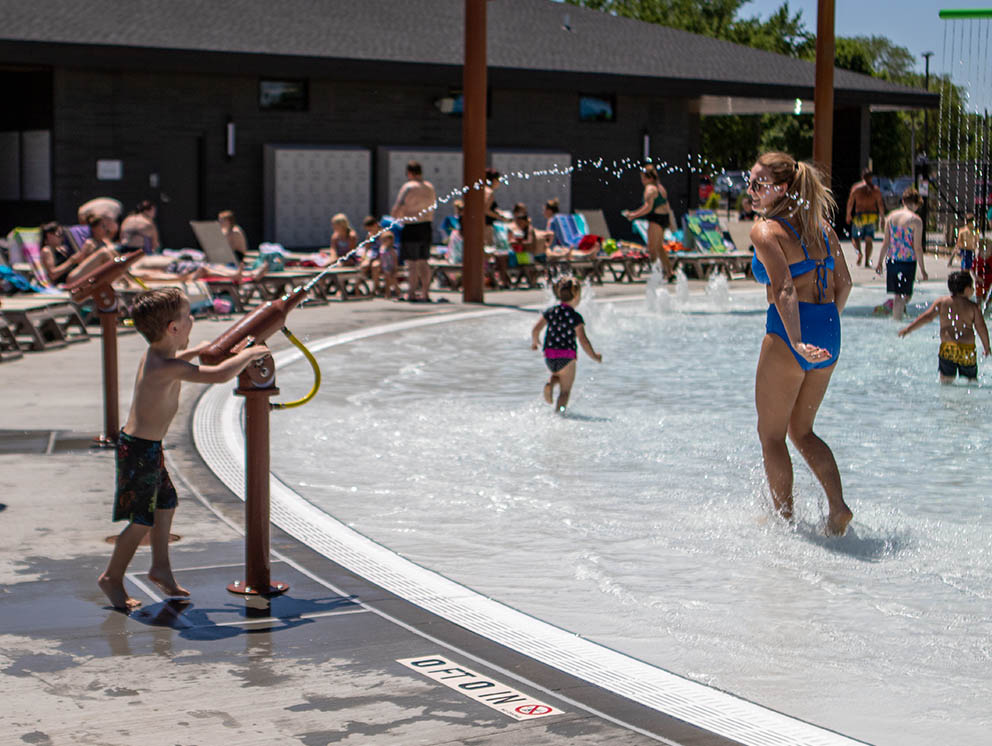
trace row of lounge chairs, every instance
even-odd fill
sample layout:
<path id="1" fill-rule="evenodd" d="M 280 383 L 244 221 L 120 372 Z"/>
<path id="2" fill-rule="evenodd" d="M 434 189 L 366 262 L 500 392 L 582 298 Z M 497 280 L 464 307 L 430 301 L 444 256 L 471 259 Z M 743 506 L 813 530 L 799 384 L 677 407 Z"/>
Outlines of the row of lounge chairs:
<path id="1" fill-rule="evenodd" d="M 12 267 L 38 291 L 4 298 L 0 307 L 0 361 L 16 358 L 25 350 L 36 351 L 55 348 L 89 339 L 90 308 L 76 306 L 67 295 L 46 281 L 38 250 L 38 230 L 18 228 L 10 234 L 16 248 L 15 257 L 26 260 Z M 359 268 L 336 268 L 323 273 L 320 268 L 303 266 L 289 255 L 286 270 L 269 272 L 257 278 L 206 277 L 195 283 L 186 283 L 184 288 L 196 305 L 210 310 L 215 298 L 227 299 L 233 312 L 243 313 L 253 305 L 280 297 L 291 289 L 320 277 L 310 290 L 307 305 L 373 297 L 375 290 Z M 506 270 L 511 288 L 538 287 L 542 279 L 570 274 L 600 285 L 605 281 L 635 282 L 651 272 L 645 246 L 619 240 L 613 253 L 569 259 L 549 257 L 542 263 L 517 264 Z M 712 212 L 700 211 L 687 216 L 684 231 L 692 247 L 673 255 L 674 261 L 699 278 L 719 269 L 733 275 L 748 271 L 751 253 L 733 250 Z M 601 210 L 559 216 L 554 223 L 562 244 L 575 245 L 582 236 L 593 235 L 610 240 L 610 232 Z M 236 260 L 218 223 L 211 221 L 190 221 L 201 250 L 211 263 L 232 264 Z M 439 259 L 430 260 L 436 285 L 456 290 L 461 287 L 463 265 Z M 69 226 L 66 233 L 78 247 L 86 240 L 85 227 Z M 493 287 L 498 287 L 494 264 L 487 262 L 486 273 Z M 125 306 L 137 288 L 119 290 Z M 635 228 L 640 228 L 646 236 L 646 226 L 635 223 Z"/>

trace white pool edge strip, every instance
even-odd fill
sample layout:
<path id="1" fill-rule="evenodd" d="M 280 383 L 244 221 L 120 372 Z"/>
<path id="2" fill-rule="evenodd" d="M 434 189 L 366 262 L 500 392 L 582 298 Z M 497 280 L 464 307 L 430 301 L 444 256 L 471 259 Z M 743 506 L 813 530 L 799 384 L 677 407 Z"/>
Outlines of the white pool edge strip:
<path id="1" fill-rule="evenodd" d="M 559 670 L 655 710 L 749 746 L 828 746 L 864 743 L 676 675 L 593 642 L 507 606 L 405 558 L 338 521 L 271 475 L 271 520 L 279 528 L 331 560 L 392 593 L 444 619 Z M 244 440 L 240 415 L 244 401 L 232 395 L 231 383 L 211 386 L 199 400 L 193 419 L 194 444 L 209 467 L 230 490 L 244 499 Z M 512 313 L 517 309 L 503 308 L 418 318 L 335 335 L 309 345 L 313 353 L 361 339 L 438 324 Z M 277 366 L 287 365 L 303 357 L 292 348 L 276 355 Z M 604 303 L 639 299 L 626 297 L 602 299 Z"/>

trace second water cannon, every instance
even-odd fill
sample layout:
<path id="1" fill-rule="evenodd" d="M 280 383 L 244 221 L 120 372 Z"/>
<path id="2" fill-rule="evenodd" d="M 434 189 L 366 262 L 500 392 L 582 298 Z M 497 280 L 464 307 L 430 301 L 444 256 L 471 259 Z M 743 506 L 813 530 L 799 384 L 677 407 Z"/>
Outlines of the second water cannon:
<path id="1" fill-rule="evenodd" d="M 139 250 L 115 257 L 112 261 L 103 264 L 93 269 L 65 285 L 65 289 L 70 293 L 73 302 L 82 303 L 92 298 L 100 311 L 112 311 L 116 309 L 117 298 L 113 287 L 113 283 L 128 273 L 131 267 L 145 254 Z"/>
<path id="2" fill-rule="evenodd" d="M 251 344 L 263 344 L 274 334 L 283 328 L 289 313 L 306 298 L 308 288 L 302 285 L 278 299 L 266 302 L 250 312 L 221 334 L 200 353 L 200 361 L 207 365 L 216 365 L 233 356 Z M 245 373 L 255 387 L 271 386 L 274 379 L 275 369 L 271 356 L 266 356 L 246 368 Z"/>

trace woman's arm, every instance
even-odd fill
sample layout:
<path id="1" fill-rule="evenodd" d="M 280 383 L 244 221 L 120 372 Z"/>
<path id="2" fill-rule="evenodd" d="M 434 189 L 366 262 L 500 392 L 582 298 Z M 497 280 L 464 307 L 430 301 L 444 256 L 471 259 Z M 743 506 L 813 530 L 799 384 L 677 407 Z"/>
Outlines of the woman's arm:
<path id="1" fill-rule="evenodd" d="M 658 193 L 658 187 L 649 184 L 645 189 L 644 194 L 644 203 L 634 211 L 628 210 L 623 213 L 628 220 L 633 220 L 642 217 L 651 211 L 655 197 Z"/>
<path id="2" fill-rule="evenodd" d="M 358 238 L 357 234 L 354 230 L 350 230 L 348 237 L 348 241 L 349 251 L 353 250 L 357 247 L 358 243 Z"/>
<path id="3" fill-rule="evenodd" d="M 788 337 L 788 342 L 798 355 L 810 362 L 818 362 L 829 358 L 829 353 L 821 348 L 803 343 L 799 316 L 798 299 L 786 256 L 770 223 L 766 221 L 755 225 L 750 234 L 758 258 L 765 267 L 769 277 L 773 303 L 779 314 Z"/>
<path id="4" fill-rule="evenodd" d="M 62 264 L 55 264 L 54 254 L 49 246 L 43 246 L 41 250 L 41 258 L 42 264 L 48 277 L 51 282 L 58 282 L 63 275 L 68 273 L 79 261 L 75 258 L 81 255 L 75 253 L 70 255 Z"/>
<path id="5" fill-rule="evenodd" d="M 830 249 L 835 259 L 834 279 L 835 285 L 835 303 L 839 312 L 843 311 L 851 291 L 853 283 L 845 257 L 839 243 L 839 239 L 832 228 L 828 228 L 828 235 L 830 243 Z"/>

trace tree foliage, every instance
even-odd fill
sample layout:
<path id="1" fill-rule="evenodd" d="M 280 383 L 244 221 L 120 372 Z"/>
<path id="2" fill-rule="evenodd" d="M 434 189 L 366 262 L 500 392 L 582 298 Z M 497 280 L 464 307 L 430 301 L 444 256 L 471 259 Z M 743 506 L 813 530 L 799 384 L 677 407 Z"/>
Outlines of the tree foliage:
<path id="1" fill-rule="evenodd" d="M 766 21 L 757 16 L 741 16 L 748 0 L 565 0 L 571 4 L 692 32 L 798 58 L 813 60 L 815 55 L 815 36 L 805 24 L 801 11 L 793 11 L 786 0 Z M 707 116 L 702 118 L 701 148 L 706 158 L 728 169 L 747 169 L 759 153 L 767 149 L 783 149 L 803 159 L 812 155 L 812 117 L 808 115 L 770 114 L 746 116 Z M 937 112 L 931 112 L 928 143 L 923 143 L 923 112 L 879 112 L 872 114 L 871 153 L 875 170 L 881 174 L 896 175 L 910 172 L 913 157 L 911 133 L 915 125 L 917 154 L 926 150 L 931 156 L 954 157 L 976 147 L 966 142 L 958 149 L 957 141 L 940 143 L 935 120 L 950 123 L 960 110 L 962 100 L 960 88 L 934 77 L 930 89 L 945 94 L 945 111 L 938 119 Z M 913 72 L 915 58 L 909 50 L 882 36 L 837 37 L 835 44 L 837 66 L 855 72 L 882 78 L 904 85 L 923 88 L 923 76 Z"/>

